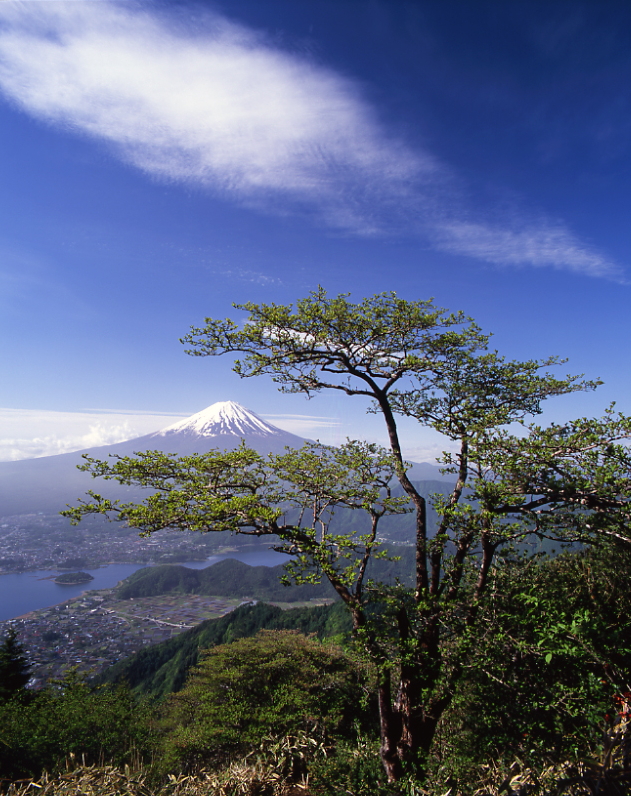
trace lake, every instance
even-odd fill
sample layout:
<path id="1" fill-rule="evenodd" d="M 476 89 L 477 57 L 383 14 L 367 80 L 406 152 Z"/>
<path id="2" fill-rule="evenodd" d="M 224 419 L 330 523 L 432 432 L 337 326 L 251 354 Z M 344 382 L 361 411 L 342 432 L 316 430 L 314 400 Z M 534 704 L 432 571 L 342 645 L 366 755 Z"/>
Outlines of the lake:
<path id="1" fill-rule="evenodd" d="M 111 588 L 134 572 L 147 566 L 146 564 L 112 564 L 95 569 L 84 569 L 95 578 L 87 584 L 69 585 L 64 586 L 55 583 L 51 578 L 61 574 L 59 570 L 41 570 L 12 574 L 0 575 L 0 622 L 43 608 L 58 604 L 78 595 L 87 590 Z M 233 558 L 253 566 L 276 566 L 286 560 L 286 556 L 270 550 L 262 550 L 257 552 L 250 552 L 211 556 L 206 561 L 184 562 L 180 565 L 190 568 L 202 569 L 222 559 Z"/>

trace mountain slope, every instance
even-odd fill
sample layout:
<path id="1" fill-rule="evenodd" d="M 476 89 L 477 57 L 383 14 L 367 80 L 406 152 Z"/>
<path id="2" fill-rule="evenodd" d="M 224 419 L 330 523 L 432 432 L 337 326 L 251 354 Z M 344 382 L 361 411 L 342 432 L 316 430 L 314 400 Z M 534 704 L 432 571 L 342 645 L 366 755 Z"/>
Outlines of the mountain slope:
<path id="1" fill-rule="evenodd" d="M 107 669 L 95 678 L 96 682 L 105 683 L 126 682 L 134 691 L 160 697 L 182 688 L 189 670 L 198 663 L 200 650 L 255 635 L 261 629 L 294 629 L 306 634 L 316 633 L 319 638 L 330 637 L 349 631 L 351 625 L 348 613 L 339 601 L 333 605 L 310 608 L 295 608 L 284 611 L 279 608 L 262 603 L 240 607 L 220 618 L 208 620 L 189 630 L 169 640 L 142 650 Z"/>
<path id="2" fill-rule="evenodd" d="M 140 450 L 156 450 L 183 455 L 206 452 L 214 448 L 230 450 L 236 448 L 244 441 L 250 447 L 262 454 L 283 452 L 285 447 L 300 447 L 307 441 L 303 438 L 285 431 L 264 421 L 253 412 L 235 402 L 228 401 L 216 403 L 202 411 L 157 432 L 114 446 L 115 452 L 121 455 L 129 455 Z"/>
<path id="3" fill-rule="evenodd" d="M 136 488 L 126 487 L 100 479 L 94 480 L 87 474 L 77 470 L 77 465 L 83 464 L 82 454 L 101 459 L 107 459 L 108 455 L 130 456 L 139 451 L 155 450 L 182 455 L 207 452 L 216 448 L 230 450 L 239 446 L 242 442 L 262 454 L 283 452 L 285 447 L 300 448 L 307 440 L 267 423 L 251 411 L 234 402 L 217 402 L 202 411 L 157 432 L 114 444 L 53 456 L 0 463 L 0 518 L 13 515 L 37 513 L 56 513 L 69 504 L 76 504 L 89 488 L 113 499 L 140 500 L 146 493 Z M 414 464 L 409 476 L 414 480 L 445 480 L 437 467 L 427 463 Z"/>
<path id="4" fill-rule="evenodd" d="M 272 425 L 267 423 L 251 411 L 246 409 L 236 402 L 227 401 L 216 403 L 206 409 L 149 436 L 157 438 L 165 437 L 172 438 L 184 433 L 202 437 L 224 436 L 257 437 L 272 439 L 285 432 Z"/>
<path id="5" fill-rule="evenodd" d="M 202 569 L 192 569 L 179 565 L 164 565 L 149 567 L 139 570 L 124 580 L 117 589 L 117 597 L 122 600 L 173 593 L 232 597 L 283 602 L 303 601 L 321 597 L 336 598 L 336 594 L 329 583 L 285 586 L 279 581 L 285 571 L 280 554 L 279 564 L 275 566 L 251 566 L 235 559 L 225 559 Z"/>
<path id="6" fill-rule="evenodd" d="M 115 444 L 52 456 L 8 462 L 0 462 L 0 517 L 33 513 L 56 513 L 69 504 L 73 504 L 90 488 L 107 496 L 130 500 L 139 498 L 139 491 L 101 480 L 93 481 L 88 474 L 76 470 L 78 465 L 83 463 L 82 455 L 86 454 L 95 458 L 106 459 L 110 453 L 128 457 L 138 451 L 155 450 L 182 455 L 207 452 L 214 448 L 235 449 L 242 441 L 262 454 L 283 452 L 285 446 L 298 447 L 304 445 L 305 439 L 268 424 L 252 412 L 233 402 L 219 402 L 192 416 L 160 431 Z"/>

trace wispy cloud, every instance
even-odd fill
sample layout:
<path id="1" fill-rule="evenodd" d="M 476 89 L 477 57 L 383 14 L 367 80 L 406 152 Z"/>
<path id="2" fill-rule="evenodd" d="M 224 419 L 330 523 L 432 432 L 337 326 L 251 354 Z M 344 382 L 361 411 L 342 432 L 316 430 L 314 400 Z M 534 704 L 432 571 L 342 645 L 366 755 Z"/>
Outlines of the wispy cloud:
<path id="1" fill-rule="evenodd" d="M 312 439 L 317 438 L 328 444 L 339 444 L 342 431 L 342 422 L 339 418 L 326 416 L 318 416 L 299 414 L 262 414 L 261 416 L 270 423 L 297 435 Z"/>
<path id="2" fill-rule="evenodd" d="M 332 72 L 270 46 L 260 35 L 211 15 L 204 36 L 174 31 L 166 23 L 144 11 L 104 2 L 6 4 L 0 6 L 4 29 L 0 37 L 0 81 L 6 93 L 30 113 L 110 141 L 127 160 L 155 176 L 200 183 L 254 203 L 284 196 L 318 205 L 330 223 L 368 229 L 372 223 L 353 207 L 348 190 L 353 183 L 375 186 L 372 192 L 403 192 L 408 181 L 433 168 L 431 159 L 386 139 L 353 85 Z"/>
<path id="3" fill-rule="evenodd" d="M 266 413 L 260 415 L 268 422 L 294 434 L 310 439 L 316 439 L 325 444 L 341 446 L 348 438 L 366 439 L 387 448 L 390 442 L 380 423 L 373 422 L 373 415 L 347 415 L 343 418 L 332 416 L 323 416 L 300 414 L 274 414 Z M 417 423 L 412 423 L 406 418 L 400 418 L 400 425 L 408 428 L 409 432 L 402 435 L 409 443 L 404 448 L 404 457 L 410 461 L 436 464 L 436 460 L 447 450 L 456 451 L 457 446 L 445 437 L 429 429 L 420 429 Z"/>
<path id="4" fill-rule="evenodd" d="M 139 413 L 131 411 L 105 412 L 94 410 L 87 412 L 64 412 L 44 410 L 29 410 L 0 408 L 0 462 L 54 455 L 96 446 L 113 444 L 155 431 L 173 422 L 173 413 Z"/>
<path id="5" fill-rule="evenodd" d="M 601 254 L 585 244 L 561 225 L 552 226 L 544 222 L 539 227 L 513 228 L 500 228 L 480 223 L 452 220 L 436 226 L 431 233 L 436 246 L 446 251 L 470 256 L 501 265 L 512 265 L 549 266 L 596 276 L 622 278 L 622 271 Z"/>
<path id="6" fill-rule="evenodd" d="M 98 408 L 85 408 L 80 410 L 76 414 L 80 415 L 84 413 L 95 413 L 99 414 L 140 416 L 144 419 L 149 419 L 158 418 L 163 419 L 175 417 L 182 418 L 188 417 L 193 411 L 188 413 L 178 412 L 172 412 L 130 409 Z M 3 410 L 0 409 L 0 417 Z M 152 419 L 151 422 L 157 422 Z"/>
<path id="7" fill-rule="evenodd" d="M 258 33 L 210 14 L 203 31 L 190 31 L 174 17 L 163 18 L 146 9 L 106 2 L 0 3 L 0 88 L 24 110 L 42 119 L 109 142 L 122 158 L 155 177 L 193 183 L 269 212 L 314 212 L 329 226 L 367 235 L 396 227 L 424 232 L 437 248 L 500 264 L 549 265 L 597 276 L 617 277 L 619 270 L 562 227 L 533 229 L 525 225 L 508 228 L 481 220 L 469 224 L 448 188 L 453 175 L 428 152 L 413 148 L 387 132 L 355 83 L 298 55 L 282 50 Z M 437 223 L 436 207 L 443 220 Z"/>
<path id="8" fill-rule="evenodd" d="M 224 276 L 232 280 L 238 279 L 240 281 L 248 283 L 253 283 L 261 285 L 281 285 L 283 281 L 276 277 L 248 269 L 244 269 L 240 268 L 236 269 L 233 268 L 220 271 Z"/>

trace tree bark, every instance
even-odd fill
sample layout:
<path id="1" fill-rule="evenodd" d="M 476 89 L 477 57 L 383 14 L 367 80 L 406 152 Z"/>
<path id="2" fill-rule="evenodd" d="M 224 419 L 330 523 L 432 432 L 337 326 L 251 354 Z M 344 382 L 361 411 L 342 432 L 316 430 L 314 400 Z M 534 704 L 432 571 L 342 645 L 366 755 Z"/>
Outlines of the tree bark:
<path id="1" fill-rule="evenodd" d="M 399 716 L 392 708 L 390 671 L 386 670 L 381 673 L 378 688 L 378 700 L 380 723 L 380 758 L 390 784 L 399 781 L 402 775 L 402 766 L 398 752 L 397 745 L 401 732 Z"/>

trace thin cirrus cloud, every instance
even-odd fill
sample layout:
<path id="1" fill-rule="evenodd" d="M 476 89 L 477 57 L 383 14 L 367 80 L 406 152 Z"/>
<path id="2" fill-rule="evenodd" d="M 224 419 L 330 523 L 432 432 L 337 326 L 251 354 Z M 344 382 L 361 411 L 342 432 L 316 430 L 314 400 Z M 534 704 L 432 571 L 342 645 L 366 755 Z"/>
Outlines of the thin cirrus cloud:
<path id="1" fill-rule="evenodd" d="M 257 33 L 216 15 L 209 16 L 203 32 L 186 30 L 146 9 L 103 1 L 0 3 L 0 89 L 25 111 L 42 119 L 110 143 L 121 157 L 151 175 L 168 180 L 198 184 L 244 204 L 274 212 L 314 211 L 325 225 L 360 234 L 386 232 L 395 228 L 426 235 L 435 248 L 499 264 L 553 266 L 592 275 L 620 278 L 620 270 L 562 226 L 555 229 L 465 221 L 461 201 L 449 193 L 453 175 L 431 155 L 388 134 L 353 82 L 296 54 L 283 51 Z"/>
<path id="2" fill-rule="evenodd" d="M 0 462 L 56 455 L 101 446 L 111 445 L 158 431 L 170 425 L 174 418 L 183 419 L 188 416 L 180 412 L 156 412 L 128 409 L 115 410 L 92 408 L 81 411 L 61 411 L 0 408 Z M 317 437 L 330 444 L 339 444 L 343 439 L 340 422 L 338 418 L 305 415 L 265 414 L 264 418 L 269 422 L 295 434 L 311 438 Z"/>
<path id="3" fill-rule="evenodd" d="M 126 410 L 114 411 L 93 410 L 81 412 L 0 408 L 0 461 L 12 461 L 60 454 L 119 442 L 156 431 L 172 422 L 171 413 L 155 413 Z"/>
<path id="4" fill-rule="evenodd" d="M 527 226 L 523 228 L 492 228 L 482 224 L 465 221 L 450 221 L 435 227 L 432 231 L 432 236 L 441 248 L 454 253 L 467 255 L 502 265 L 513 265 L 550 266 L 602 277 L 622 277 L 621 271 L 598 252 L 586 246 L 560 224 L 554 226 L 544 222 L 539 227 Z"/>
<path id="5" fill-rule="evenodd" d="M 261 416 L 269 423 L 299 436 L 311 438 L 316 437 L 326 444 L 336 444 L 330 440 L 338 440 L 343 425 L 339 418 L 326 416 L 317 416 L 297 414 L 267 414 Z"/>

